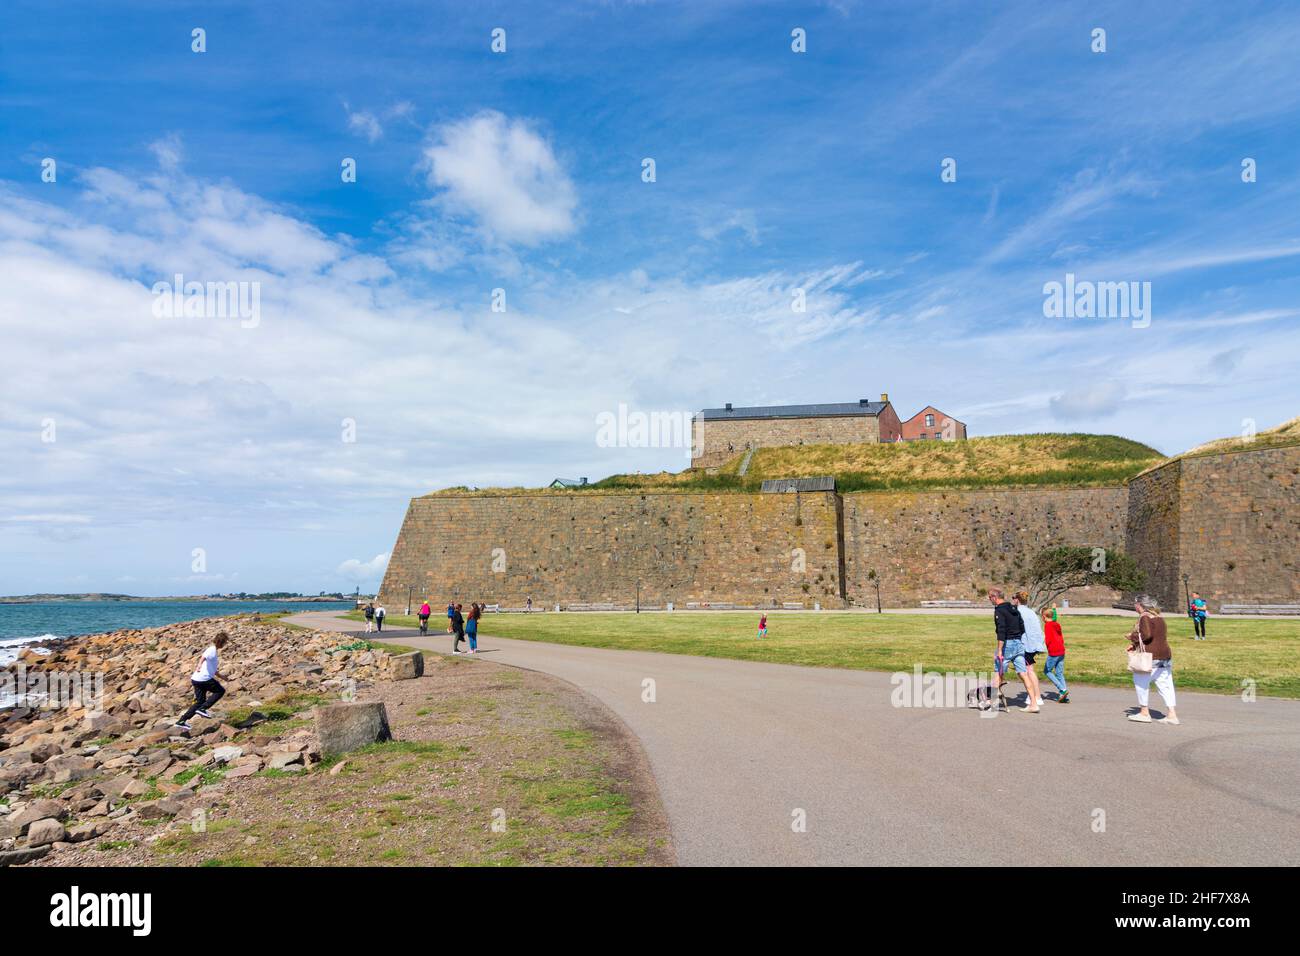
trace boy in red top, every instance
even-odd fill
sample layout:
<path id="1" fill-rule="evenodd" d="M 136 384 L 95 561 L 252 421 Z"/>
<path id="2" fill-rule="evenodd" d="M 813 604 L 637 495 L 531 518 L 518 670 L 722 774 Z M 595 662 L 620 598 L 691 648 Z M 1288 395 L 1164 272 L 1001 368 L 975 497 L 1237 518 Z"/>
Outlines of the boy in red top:
<path id="1" fill-rule="evenodd" d="M 767 618 L 766 614 L 762 614 L 760 619 L 758 635 L 758 639 L 761 639 L 765 637 L 767 630 Z"/>
<path id="2" fill-rule="evenodd" d="M 1064 673 L 1064 664 L 1065 650 L 1062 629 L 1058 619 L 1057 609 L 1053 604 L 1045 610 L 1043 615 L 1045 638 L 1048 656 L 1046 661 L 1045 674 L 1059 690 L 1057 699 L 1059 703 L 1069 703 L 1069 695 Z"/>

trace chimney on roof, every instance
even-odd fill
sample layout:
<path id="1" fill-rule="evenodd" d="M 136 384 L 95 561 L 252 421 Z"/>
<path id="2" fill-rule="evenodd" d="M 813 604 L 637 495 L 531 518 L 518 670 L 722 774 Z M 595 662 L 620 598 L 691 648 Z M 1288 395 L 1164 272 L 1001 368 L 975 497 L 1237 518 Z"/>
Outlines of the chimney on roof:
<path id="1" fill-rule="evenodd" d="M 869 400 L 865 398 L 861 398 L 859 401 L 859 405 L 860 407 L 869 405 Z"/>
<path id="2" fill-rule="evenodd" d="M 881 393 L 880 400 L 883 403 L 889 403 L 889 398 L 888 393 Z"/>
<path id="3" fill-rule="evenodd" d="M 725 406 L 725 410 L 728 411 L 732 411 L 733 409 L 732 403 L 728 402 Z"/>

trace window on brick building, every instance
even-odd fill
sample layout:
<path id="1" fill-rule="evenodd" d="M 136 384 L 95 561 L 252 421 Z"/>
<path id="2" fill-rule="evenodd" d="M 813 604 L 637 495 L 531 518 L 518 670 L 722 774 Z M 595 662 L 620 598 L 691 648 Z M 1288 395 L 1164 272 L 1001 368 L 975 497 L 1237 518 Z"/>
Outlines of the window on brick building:
<path id="1" fill-rule="evenodd" d="M 930 414 L 926 414 L 924 421 L 926 427 L 933 427 L 935 423 L 934 415 Z"/>

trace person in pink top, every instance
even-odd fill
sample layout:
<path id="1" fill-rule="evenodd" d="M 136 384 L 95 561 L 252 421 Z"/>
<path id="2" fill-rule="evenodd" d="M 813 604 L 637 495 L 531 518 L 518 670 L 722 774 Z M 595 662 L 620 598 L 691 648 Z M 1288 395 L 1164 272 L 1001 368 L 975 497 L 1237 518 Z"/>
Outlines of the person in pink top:
<path id="1" fill-rule="evenodd" d="M 762 614 L 760 620 L 758 634 L 758 639 L 762 639 L 766 636 L 767 630 L 767 618 L 766 614 Z"/>
<path id="2" fill-rule="evenodd" d="M 427 636 L 428 621 L 431 614 L 431 608 L 426 598 L 422 604 L 418 612 L 420 632 L 422 636 Z"/>

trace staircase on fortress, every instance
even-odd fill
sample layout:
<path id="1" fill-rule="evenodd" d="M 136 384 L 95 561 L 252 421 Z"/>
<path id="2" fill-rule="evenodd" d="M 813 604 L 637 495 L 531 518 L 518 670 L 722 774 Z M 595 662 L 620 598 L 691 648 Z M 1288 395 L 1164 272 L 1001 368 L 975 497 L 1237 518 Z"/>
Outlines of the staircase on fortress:
<path id="1" fill-rule="evenodd" d="M 748 446 L 748 449 L 740 465 L 738 473 L 738 477 L 744 477 L 747 473 L 752 458 L 756 449 L 754 443 L 750 442 Z"/>

